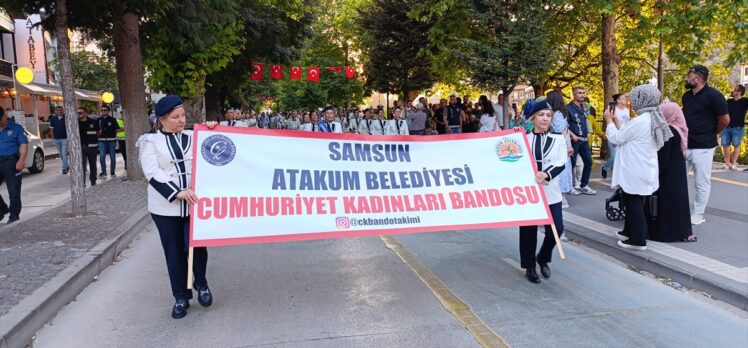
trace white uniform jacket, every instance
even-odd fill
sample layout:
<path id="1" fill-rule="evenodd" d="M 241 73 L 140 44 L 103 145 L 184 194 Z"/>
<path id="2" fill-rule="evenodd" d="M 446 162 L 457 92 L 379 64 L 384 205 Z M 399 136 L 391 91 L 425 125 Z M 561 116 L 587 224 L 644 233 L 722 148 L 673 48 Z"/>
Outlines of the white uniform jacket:
<path id="1" fill-rule="evenodd" d="M 318 124 L 309 123 L 305 123 L 301 125 L 300 130 L 303 131 L 318 132 L 320 131 L 319 126 Z"/>
<path id="2" fill-rule="evenodd" d="M 148 181 L 148 211 L 154 214 L 165 216 L 177 216 L 184 217 L 189 216 L 189 209 L 187 201 L 176 199 L 176 195 L 181 191 L 190 187 L 191 182 L 192 156 L 192 130 L 185 130 L 180 133 L 171 133 L 159 130 L 155 132 L 143 135 L 138 142 L 140 153 L 140 162 L 145 176 Z"/>
<path id="3" fill-rule="evenodd" d="M 382 135 L 384 130 L 385 121 L 377 118 L 373 118 L 371 119 L 362 119 L 359 126 L 359 133 L 369 135 Z"/>
<path id="4" fill-rule="evenodd" d="M 568 160 L 567 148 L 565 140 L 563 136 L 558 134 L 553 134 L 549 132 L 537 134 L 530 132 L 527 134 L 535 164 L 535 168 L 546 173 L 548 177 L 543 183 L 543 187 L 549 205 L 561 202 L 562 196 L 557 178 L 562 172 Z"/>
<path id="5" fill-rule="evenodd" d="M 384 129 L 384 135 L 409 135 L 408 126 L 407 121 L 400 119 L 391 119 L 386 122 Z"/>

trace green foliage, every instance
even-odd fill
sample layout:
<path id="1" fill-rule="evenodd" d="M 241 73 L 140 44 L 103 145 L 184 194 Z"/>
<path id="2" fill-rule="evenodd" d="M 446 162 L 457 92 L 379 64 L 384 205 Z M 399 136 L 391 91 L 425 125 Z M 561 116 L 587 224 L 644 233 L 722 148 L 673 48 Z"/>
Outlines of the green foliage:
<path id="1" fill-rule="evenodd" d="M 238 18 L 238 7 L 235 0 L 188 0 L 179 2 L 179 6 L 168 11 L 162 20 L 144 25 L 144 32 L 149 36 L 144 45 L 145 65 L 150 73 L 146 80 L 153 89 L 185 96 L 198 96 L 204 93 L 205 81 L 208 75 L 218 71 L 231 63 L 231 58 L 240 53 L 239 47 L 246 41 L 240 35 L 244 25 Z"/>
<path id="2" fill-rule="evenodd" d="M 116 92 L 118 88 L 116 72 L 114 67 L 114 63 L 107 56 L 98 56 L 91 52 L 83 51 L 71 52 L 71 62 L 73 73 L 73 83 L 76 88 L 89 89 L 87 90 Z M 59 83 L 60 79 L 59 73 L 60 69 L 57 57 L 50 61 L 51 68 L 58 73 L 53 77 L 55 81 Z"/>

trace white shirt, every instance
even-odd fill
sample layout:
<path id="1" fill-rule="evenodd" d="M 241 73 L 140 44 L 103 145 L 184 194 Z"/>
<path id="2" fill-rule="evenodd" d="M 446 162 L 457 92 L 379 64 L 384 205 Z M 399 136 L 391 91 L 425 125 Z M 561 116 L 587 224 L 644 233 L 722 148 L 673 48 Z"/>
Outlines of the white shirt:
<path id="1" fill-rule="evenodd" d="M 621 124 L 622 127 L 627 124 L 630 120 L 631 119 L 630 115 L 630 111 L 628 108 L 620 109 L 616 106 L 614 115 L 620 120 Z"/>
<path id="2" fill-rule="evenodd" d="M 303 125 L 302 123 L 300 130 L 304 131 L 319 132 L 319 127 L 317 124 L 309 123 L 304 123 Z"/>
<path id="3" fill-rule="evenodd" d="M 498 122 L 499 126 L 503 127 L 504 125 L 504 110 L 503 106 L 498 103 L 494 103 L 493 106 L 495 117 L 497 117 Z"/>
<path id="4" fill-rule="evenodd" d="M 292 117 L 288 123 L 288 129 L 291 130 L 297 130 L 300 128 L 301 124 L 300 118 L 296 117 L 293 118 Z"/>
<path id="5" fill-rule="evenodd" d="M 483 114 L 480 119 L 480 127 L 479 132 L 486 132 L 495 131 L 499 129 L 497 122 L 498 118 L 498 116 L 492 116 L 488 114 Z"/>
<path id="6" fill-rule="evenodd" d="M 252 117 L 248 119 L 247 122 L 248 127 L 255 128 L 257 127 L 257 121 L 255 117 Z"/>
<path id="7" fill-rule="evenodd" d="M 400 119 L 393 119 L 387 121 L 384 128 L 384 135 L 409 135 L 408 126 L 407 121 Z"/>
<path id="8" fill-rule="evenodd" d="M 606 134 L 608 141 L 617 146 L 617 153 L 615 157 L 611 187 L 620 186 L 627 194 L 644 195 L 650 195 L 658 189 L 659 185 L 658 174 L 659 176 L 657 151 L 651 133 L 651 114 L 646 112 L 631 120 L 619 129 L 612 122 L 607 125 Z"/>
<path id="9" fill-rule="evenodd" d="M 357 118 L 356 116 L 352 116 L 354 117 L 351 117 L 348 123 L 348 131 L 352 133 L 358 133 L 360 127 L 363 120 L 362 118 Z"/>
<path id="10" fill-rule="evenodd" d="M 384 127 L 385 121 L 377 118 L 373 118 L 368 120 L 364 119 L 361 123 L 359 130 L 360 134 L 379 135 L 384 135 Z M 363 127 L 364 131 L 360 131 Z"/>

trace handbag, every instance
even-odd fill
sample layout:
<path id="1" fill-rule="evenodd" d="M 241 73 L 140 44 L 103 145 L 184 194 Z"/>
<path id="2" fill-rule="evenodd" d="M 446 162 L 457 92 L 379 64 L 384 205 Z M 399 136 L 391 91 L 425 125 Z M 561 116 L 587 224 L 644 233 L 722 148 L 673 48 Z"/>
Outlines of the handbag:
<path id="1" fill-rule="evenodd" d="M 651 220 L 656 220 L 658 215 L 658 197 L 656 193 L 653 194 L 644 198 L 644 205 L 645 213 L 647 213 Z"/>

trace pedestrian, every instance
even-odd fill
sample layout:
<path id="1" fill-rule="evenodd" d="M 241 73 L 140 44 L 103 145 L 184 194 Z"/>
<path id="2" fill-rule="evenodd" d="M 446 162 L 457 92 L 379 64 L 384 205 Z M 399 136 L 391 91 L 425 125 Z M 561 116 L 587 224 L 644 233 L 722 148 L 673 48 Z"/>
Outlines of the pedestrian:
<path id="1" fill-rule="evenodd" d="M 573 92 L 574 100 L 565 107 L 569 113 L 568 120 L 571 140 L 574 151 L 572 158 L 572 166 L 576 166 L 576 158 L 578 154 L 583 162 L 583 167 L 579 190 L 583 194 L 593 195 L 598 192 L 588 187 L 592 164 L 592 158 L 591 149 L 588 141 L 589 133 L 586 117 L 585 107 L 583 106 L 586 96 L 586 90 L 582 87 L 574 87 Z"/>
<path id="2" fill-rule="evenodd" d="M 68 155 L 68 146 L 67 133 L 64 118 L 64 108 L 61 106 L 55 106 L 55 114 L 50 117 L 49 120 L 50 128 L 52 128 L 53 138 L 53 142 L 56 147 L 62 162 L 62 173 L 63 175 L 67 174 L 69 170 Z"/>
<path id="3" fill-rule="evenodd" d="M 299 116 L 298 112 L 294 111 L 295 112 L 292 112 L 291 116 L 288 122 L 288 129 L 291 130 L 299 130 L 301 125 L 301 120 Z"/>
<path id="4" fill-rule="evenodd" d="M 324 109 L 324 121 L 319 124 L 319 132 L 336 133 L 343 133 L 343 128 L 340 122 L 335 121 L 335 112 L 333 106 L 329 106 Z"/>
<path id="5" fill-rule="evenodd" d="M 434 116 L 433 119 L 436 124 L 435 129 L 438 134 L 446 134 L 447 130 L 446 124 L 444 120 L 446 111 L 448 105 L 446 99 L 440 99 L 440 103 L 434 112 Z"/>
<path id="6" fill-rule="evenodd" d="M 551 128 L 552 132 L 563 136 L 567 147 L 567 162 L 562 173 L 558 176 L 559 188 L 562 195 L 562 208 L 570 208 L 565 195 L 568 194 L 578 195 L 580 193 L 573 187 L 571 155 L 574 153 L 571 141 L 570 132 L 568 128 L 568 112 L 564 105 L 563 95 L 557 90 L 552 90 L 547 95 L 547 101 L 551 106 L 553 113 Z"/>
<path id="7" fill-rule="evenodd" d="M 98 137 L 100 129 L 97 120 L 89 117 L 87 108 L 83 107 L 79 107 L 77 111 L 78 116 L 79 132 L 81 144 L 83 171 L 83 175 L 85 179 L 87 170 L 91 186 L 95 186 L 97 178 L 96 177 L 97 170 L 96 165 L 96 158 L 98 153 L 99 143 L 99 137 Z M 87 169 L 86 165 L 88 162 L 88 169 Z"/>
<path id="8" fill-rule="evenodd" d="M 460 105 L 458 104 L 456 95 L 452 94 L 450 97 L 449 104 L 444 108 L 443 113 L 443 118 L 442 122 L 446 125 L 445 131 L 449 134 L 454 134 L 462 132 L 462 127 L 463 119 Z"/>
<path id="9" fill-rule="evenodd" d="M 506 129 L 509 124 L 511 117 L 509 112 L 509 108 L 504 106 L 504 96 L 500 94 L 497 98 L 497 103 L 493 104 L 494 111 L 496 116 L 499 123 L 499 127 L 502 129 Z"/>
<path id="10" fill-rule="evenodd" d="M 4 220 L 5 214 L 9 214 L 9 218 L 6 224 L 11 224 L 19 220 L 22 206 L 21 197 L 22 171 L 25 167 L 25 161 L 28 151 L 28 139 L 22 126 L 14 122 L 10 122 L 9 117 L 4 110 L 0 107 L 0 184 L 5 183 L 8 191 L 9 203 L 9 207 L 0 195 L 0 221 Z"/>
<path id="11" fill-rule="evenodd" d="M 121 130 L 116 119 L 110 115 L 110 107 L 107 105 L 101 105 L 100 110 L 101 116 L 97 119 L 100 132 L 98 142 L 99 159 L 101 172 L 99 177 L 106 178 L 106 157 L 109 156 L 110 160 L 110 174 L 112 178 L 116 177 L 115 171 L 116 167 L 116 150 L 117 132 Z"/>
<path id="12" fill-rule="evenodd" d="M 736 85 L 731 94 L 732 98 L 727 101 L 728 112 L 730 120 L 728 125 L 721 133 L 721 143 L 723 151 L 724 163 L 725 169 L 733 170 L 737 170 L 737 160 L 740 154 L 740 149 L 745 127 L 745 119 L 748 108 L 748 98 L 744 98 L 745 88 L 743 85 Z"/>
<path id="13" fill-rule="evenodd" d="M 659 185 L 657 152 L 673 135 L 658 108 L 661 98 L 659 90 L 653 85 L 646 84 L 635 87 L 630 94 L 631 105 L 638 116 L 623 126 L 612 111 L 606 108 L 603 119 L 607 122 L 606 134 L 608 141 L 619 147 L 613 170 L 611 188 L 620 187 L 623 191 L 621 199 L 626 212 L 625 217 L 624 230 L 618 233 L 618 245 L 623 248 L 638 250 L 646 250 L 646 241 L 648 234 L 648 226 L 645 213 L 644 200 L 658 189 Z"/>
<path id="14" fill-rule="evenodd" d="M 562 208 L 562 198 L 558 183 L 558 177 L 563 171 L 566 165 L 568 156 L 566 143 L 563 136 L 551 133 L 552 111 L 551 105 L 545 101 L 538 102 L 530 99 L 523 108 L 527 121 L 534 126 L 528 134 L 528 141 L 534 158 L 535 178 L 536 183 L 542 184 L 556 230 L 559 235 L 564 231 Z M 535 254 L 537 245 L 537 232 L 538 226 L 519 226 L 519 243 L 521 266 L 526 270 L 525 276 L 531 283 L 540 283 L 541 280 L 536 271 L 536 264 L 540 266 L 541 275 L 545 278 L 549 278 L 551 273 L 548 265 L 551 261 L 553 248 L 556 244 L 551 225 L 545 225 L 545 235 L 540 249 L 537 255 Z M 524 131 L 521 127 L 514 129 Z"/>
<path id="15" fill-rule="evenodd" d="M 172 293 L 176 301 L 171 312 L 172 318 L 177 319 L 184 317 L 189 307 L 189 301 L 194 295 L 187 287 L 188 259 L 190 215 L 190 204 L 197 203 L 197 197 L 191 188 L 192 146 L 193 135 L 192 131 L 184 129 L 186 121 L 181 99 L 173 94 L 160 99 L 155 107 L 159 122 L 161 126 L 157 131 L 143 135 L 139 141 L 141 166 L 148 181 L 148 209 L 158 230 L 166 261 Z M 206 247 L 195 247 L 193 262 L 194 281 L 193 286 L 198 293 L 198 302 L 204 307 L 210 306 L 213 300 L 206 277 L 208 255 Z M 212 129 L 217 122 L 207 122 L 207 126 Z"/>
<path id="16" fill-rule="evenodd" d="M 266 112 L 262 112 L 259 117 L 258 120 L 258 127 L 261 128 L 266 129 L 268 128 L 270 123 L 270 119 Z"/>
<path id="17" fill-rule="evenodd" d="M 500 130 L 498 119 L 496 112 L 489 100 L 486 98 L 485 100 L 481 100 L 481 110 L 482 114 L 480 118 L 480 125 L 479 132 L 490 132 Z"/>
<path id="18" fill-rule="evenodd" d="M 693 206 L 693 211 L 691 215 L 691 223 L 697 225 L 705 222 L 704 213 L 709 199 L 711 188 L 711 181 L 710 181 L 714 152 L 717 145 L 717 135 L 730 123 L 726 99 L 720 92 L 708 85 L 707 81 L 709 72 L 707 68 L 701 65 L 696 65 L 688 70 L 685 86 L 688 90 L 682 97 L 683 110 L 689 132 L 688 137 L 688 150 L 686 154 L 687 169 L 693 169 L 694 173 L 695 192 Z"/>
<path id="19" fill-rule="evenodd" d="M 612 109 L 617 119 L 621 122 L 621 126 L 625 126 L 631 118 L 630 115 L 630 111 L 628 107 L 628 96 L 624 93 L 613 94 L 613 104 Z M 612 168 L 613 166 L 616 154 L 616 146 L 608 142 L 609 158 L 604 164 L 601 169 L 601 175 L 603 179 L 607 179 L 608 173 Z"/>
<path id="20" fill-rule="evenodd" d="M 656 199 L 656 215 L 649 219 L 648 231 L 650 240 L 661 242 L 694 242 L 698 240 L 692 233 L 692 228 L 690 221 L 687 175 L 684 155 L 687 150 L 688 129 L 680 106 L 672 102 L 667 102 L 659 106 L 660 111 L 668 125 L 673 135 L 658 151 L 659 188 L 653 195 Z"/>
<path id="21" fill-rule="evenodd" d="M 392 109 L 393 119 L 387 120 L 384 129 L 384 135 L 410 135 L 407 121 L 403 120 L 402 114 L 402 110 L 400 106 L 397 106 Z"/>
<path id="22" fill-rule="evenodd" d="M 124 169 L 127 170 L 127 162 L 126 139 L 126 132 L 124 128 L 124 121 L 121 117 L 116 119 L 119 129 L 117 133 L 117 143 L 123 158 L 124 164 Z"/>

